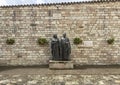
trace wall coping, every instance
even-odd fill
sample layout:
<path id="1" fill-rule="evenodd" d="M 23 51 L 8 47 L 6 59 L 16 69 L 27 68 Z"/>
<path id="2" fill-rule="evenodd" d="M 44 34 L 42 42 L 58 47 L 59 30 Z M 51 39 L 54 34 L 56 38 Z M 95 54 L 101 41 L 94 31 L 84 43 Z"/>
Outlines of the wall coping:
<path id="1" fill-rule="evenodd" d="M 94 0 L 92 1 L 86 1 L 72 2 L 68 2 L 54 3 L 49 3 L 35 4 L 31 4 L 17 5 L 10 5 L 0 6 L 2 8 L 15 7 L 25 7 L 28 6 L 26 7 L 33 6 L 48 6 L 61 5 L 67 5 L 80 4 L 90 4 L 99 3 L 103 3 L 108 2 L 106 3 L 113 2 L 120 2 L 120 0 Z"/>

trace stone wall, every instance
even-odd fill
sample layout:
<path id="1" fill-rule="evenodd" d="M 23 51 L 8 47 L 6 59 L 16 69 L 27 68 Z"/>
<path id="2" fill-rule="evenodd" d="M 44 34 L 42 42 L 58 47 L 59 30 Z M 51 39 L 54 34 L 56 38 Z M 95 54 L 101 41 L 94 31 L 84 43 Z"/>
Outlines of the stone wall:
<path id="1" fill-rule="evenodd" d="M 93 65 L 103 65 L 116 64 L 120 64 L 120 1 L 115 1 L 117 2 L 89 3 L 85 3 L 63 4 L 46 5 L 28 6 L 20 6 L 0 7 L 0 61 L 0 65 L 39 65 L 48 64 L 48 62 L 51 57 L 50 50 L 50 46 L 48 45 L 43 46 L 36 43 L 37 39 L 40 37 L 46 38 L 49 42 L 53 34 L 57 33 L 60 38 L 65 31 L 70 40 L 72 49 L 71 58 L 74 62 L 75 64 L 82 65 L 88 64 Z M 74 45 L 72 40 L 76 37 L 80 37 L 83 41 L 83 43 L 79 45 Z M 7 45 L 5 40 L 9 38 L 14 38 L 15 40 L 15 44 L 13 45 Z M 112 37 L 116 38 L 115 39 L 115 41 L 113 45 L 108 45 L 106 41 L 108 39 Z"/>
<path id="2" fill-rule="evenodd" d="M 3 85 L 120 85 L 120 75 L 0 75 L 0 84 Z"/>

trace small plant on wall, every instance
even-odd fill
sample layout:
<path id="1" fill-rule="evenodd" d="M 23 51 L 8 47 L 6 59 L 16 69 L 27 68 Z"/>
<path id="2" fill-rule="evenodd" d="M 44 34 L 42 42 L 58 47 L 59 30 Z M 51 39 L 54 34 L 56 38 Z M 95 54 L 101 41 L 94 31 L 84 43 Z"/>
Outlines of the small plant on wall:
<path id="1" fill-rule="evenodd" d="M 82 40 L 79 38 L 74 38 L 73 43 L 77 45 L 82 43 Z"/>
<path id="2" fill-rule="evenodd" d="M 111 38 L 107 40 L 108 45 L 109 44 L 113 44 L 115 40 L 114 38 Z"/>
<path id="3" fill-rule="evenodd" d="M 6 44 L 11 45 L 13 45 L 15 42 L 16 41 L 12 38 L 10 38 L 6 40 Z"/>
<path id="4" fill-rule="evenodd" d="M 38 38 L 37 42 L 39 45 L 43 45 L 48 44 L 48 42 L 46 38 Z"/>

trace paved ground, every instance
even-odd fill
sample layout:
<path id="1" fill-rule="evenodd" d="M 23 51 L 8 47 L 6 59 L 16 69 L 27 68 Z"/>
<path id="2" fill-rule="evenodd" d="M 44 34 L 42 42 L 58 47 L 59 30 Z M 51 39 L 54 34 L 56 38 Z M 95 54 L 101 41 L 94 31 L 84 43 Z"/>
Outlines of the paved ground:
<path id="1" fill-rule="evenodd" d="M 0 67 L 0 85 L 120 85 L 120 66 L 118 65 L 116 65 L 111 66 L 78 66 L 74 68 L 76 69 L 70 70 L 52 70 L 47 67 L 49 66 L 42 66 L 44 67 L 38 66 L 30 66 L 25 67 L 21 66 L 13 67 Z"/>
<path id="2" fill-rule="evenodd" d="M 38 74 L 43 75 L 56 74 L 65 75 L 66 74 L 67 75 L 72 74 L 70 75 L 74 74 L 72 75 L 77 74 L 83 75 L 81 74 L 86 75 L 99 75 L 97 74 L 105 75 L 114 74 L 114 75 L 118 74 L 116 75 L 120 74 L 120 67 L 119 66 L 115 67 L 96 67 L 98 68 L 95 67 L 91 68 L 93 67 L 83 68 L 79 68 L 71 70 L 52 70 L 46 67 L 42 68 L 38 66 L 39 67 L 0 67 L 0 75 L 5 74 L 13 75 L 16 74 L 22 74 L 20 75 L 29 74 Z"/>

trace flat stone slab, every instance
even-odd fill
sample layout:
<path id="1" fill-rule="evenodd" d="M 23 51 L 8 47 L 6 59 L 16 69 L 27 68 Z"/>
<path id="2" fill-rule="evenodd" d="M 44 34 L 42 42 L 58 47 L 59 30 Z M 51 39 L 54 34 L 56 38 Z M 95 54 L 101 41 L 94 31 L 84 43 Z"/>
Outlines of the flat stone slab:
<path id="1" fill-rule="evenodd" d="M 71 61 L 56 61 L 50 60 L 49 63 L 49 68 L 52 69 L 73 69 L 74 67 L 73 62 Z"/>

